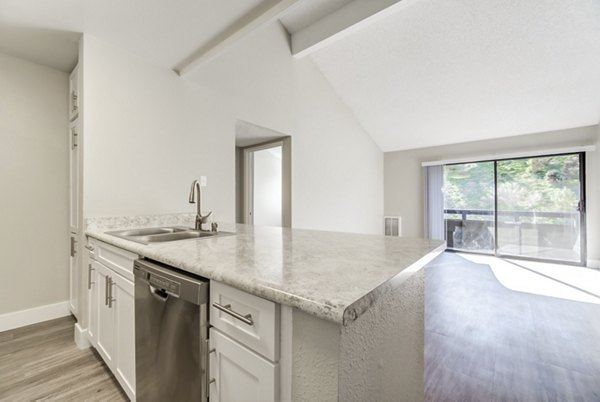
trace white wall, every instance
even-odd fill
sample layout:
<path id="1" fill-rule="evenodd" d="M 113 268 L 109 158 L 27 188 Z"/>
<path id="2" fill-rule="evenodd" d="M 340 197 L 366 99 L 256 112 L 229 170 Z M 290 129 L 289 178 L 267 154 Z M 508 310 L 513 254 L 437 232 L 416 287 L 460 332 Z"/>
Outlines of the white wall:
<path id="1" fill-rule="evenodd" d="M 195 205 L 188 204 L 188 196 L 192 180 L 202 175 L 208 176 L 208 186 L 203 192 L 205 210 L 214 210 L 215 219 L 233 221 L 233 136 L 223 135 L 234 127 L 212 101 L 215 95 L 180 79 L 175 73 L 150 64 L 85 34 L 80 59 L 83 69 L 84 213 L 85 217 L 127 215 L 195 211 Z M 226 152 L 231 149 L 231 156 Z"/>
<path id="2" fill-rule="evenodd" d="M 490 140 L 412 150 L 385 153 L 384 160 L 384 208 L 386 215 L 402 215 L 403 235 L 422 237 L 424 233 L 422 162 L 464 157 L 498 154 L 509 152 L 558 148 L 581 145 L 599 144 L 599 126 L 585 127 Z M 594 152 L 588 152 L 586 156 L 587 217 L 588 237 L 588 259 L 600 260 L 600 180 L 600 149 Z"/>
<path id="3" fill-rule="evenodd" d="M 292 227 L 355 232 L 382 233 L 383 171 L 382 153 L 362 128 L 348 108 L 340 100 L 310 58 L 297 60 L 290 56 L 287 32 L 277 23 L 273 23 L 256 32 L 192 74 L 191 79 L 229 95 L 227 107 L 242 120 L 292 136 Z"/>
<path id="4" fill-rule="evenodd" d="M 0 255 L 2 259 L 0 274 L 0 314 L 68 300 L 68 100 L 68 74 L 0 53 L 0 189 L 0 216 L 3 228 L 0 232 Z"/>
<path id="5" fill-rule="evenodd" d="M 260 29 L 197 71 L 188 79 L 180 78 L 170 71 L 156 67 L 87 35 L 83 43 L 85 171 L 85 216 L 98 216 L 189 211 L 194 209 L 187 202 L 188 187 L 194 177 L 208 175 L 208 187 L 204 192 L 206 210 L 213 210 L 215 220 L 235 221 L 234 175 L 235 123 L 239 119 L 292 136 L 292 222 L 294 227 L 357 232 L 380 233 L 383 210 L 383 155 L 342 103 L 310 60 L 295 60 L 290 56 L 286 32 L 277 22 Z"/>

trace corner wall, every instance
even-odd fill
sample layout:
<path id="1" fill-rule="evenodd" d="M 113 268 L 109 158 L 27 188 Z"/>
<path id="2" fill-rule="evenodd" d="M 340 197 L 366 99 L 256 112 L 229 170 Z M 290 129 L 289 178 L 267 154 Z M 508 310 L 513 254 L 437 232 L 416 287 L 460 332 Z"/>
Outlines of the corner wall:
<path id="1" fill-rule="evenodd" d="M 600 146 L 600 126 L 589 126 L 584 127 L 489 140 L 395 152 L 384 153 L 384 210 L 386 215 L 402 215 L 403 234 L 407 236 L 420 237 L 424 236 L 424 226 L 422 162 L 476 156 L 499 154 L 511 152 L 532 150 L 532 154 L 539 150 L 593 144 Z M 588 260 L 600 260 L 600 149 L 586 154 L 587 219 L 588 237 Z"/>
<path id="2" fill-rule="evenodd" d="M 68 166 L 69 159 L 68 98 L 68 77 L 66 73 L 0 53 L 0 134 L 2 141 L 0 148 L 0 186 L 2 193 L 0 200 L 0 212 L 3 228 L 0 232 L 0 254 L 3 258 L 0 273 L 0 314 L 67 301 L 69 297 L 68 290 Z"/>

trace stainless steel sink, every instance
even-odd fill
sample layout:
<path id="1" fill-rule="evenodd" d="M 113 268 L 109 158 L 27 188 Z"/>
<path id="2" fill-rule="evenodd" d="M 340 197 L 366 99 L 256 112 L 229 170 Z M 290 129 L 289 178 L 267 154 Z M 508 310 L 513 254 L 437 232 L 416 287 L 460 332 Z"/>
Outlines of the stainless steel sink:
<path id="1" fill-rule="evenodd" d="M 119 231 L 107 232 L 107 234 L 143 244 L 147 244 L 161 242 L 165 242 L 182 240 L 200 238 L 205 238 L 229 235 L 234 234 L 227 232 L 213 232 L 196 230 L 182 227 L 160 227 L 158 228 L 149 228 L 125 230 Z"/>
<path id="2" fill-rule="evenodd" d="M 109 232 L 109 234 L 118 235 L 122 237 L 129 236 L 143 236 L 161 234 L 166 234 L 185 231 L 191 229 L 183 227 L 160 227 L 156 228 L 147 228 L 127 230 L 120 231 L 114 232 Z"/>

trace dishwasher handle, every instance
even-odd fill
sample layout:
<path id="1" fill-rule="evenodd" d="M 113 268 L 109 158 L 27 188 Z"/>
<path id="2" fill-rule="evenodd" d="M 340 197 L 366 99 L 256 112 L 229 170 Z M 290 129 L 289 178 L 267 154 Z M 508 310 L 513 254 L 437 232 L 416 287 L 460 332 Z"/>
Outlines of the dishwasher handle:
<path id="1" fill-rule="evenodd" d="M 150 292 L 154 298 L 162 302 L 166 302 L 169 298 L 169 294 L 165 291 L 162 289 L 157 288 L 149 284 L 148 283 L 148 287 Z"/>

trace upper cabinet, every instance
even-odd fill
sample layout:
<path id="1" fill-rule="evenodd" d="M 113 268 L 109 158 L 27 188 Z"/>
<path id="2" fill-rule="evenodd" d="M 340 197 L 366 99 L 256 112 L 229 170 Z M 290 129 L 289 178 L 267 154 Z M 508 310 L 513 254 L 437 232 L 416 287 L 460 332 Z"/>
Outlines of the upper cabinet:
<path id="1" fill-rule="evenodd" d="M 70 121 L 75 120 L 79 116 L 80 94 L 79 71 L 79 66 L 76 66 L 70 76 L 69 85 L 69 113 Z"/>

